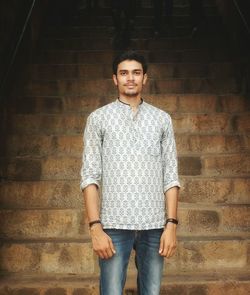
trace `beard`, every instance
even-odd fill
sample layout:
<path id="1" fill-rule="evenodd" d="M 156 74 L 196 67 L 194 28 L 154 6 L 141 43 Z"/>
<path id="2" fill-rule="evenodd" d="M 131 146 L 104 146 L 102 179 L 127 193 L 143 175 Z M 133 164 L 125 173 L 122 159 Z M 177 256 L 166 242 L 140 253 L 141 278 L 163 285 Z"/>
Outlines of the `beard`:
<path id="1" fill-rule="evenodd" d="M 124 94 L 129 97 L 133 97 L 138 95 L 139 93 L 139 92 L 135 90 L 130 90 L 132 91 L 125 91 Z"/>

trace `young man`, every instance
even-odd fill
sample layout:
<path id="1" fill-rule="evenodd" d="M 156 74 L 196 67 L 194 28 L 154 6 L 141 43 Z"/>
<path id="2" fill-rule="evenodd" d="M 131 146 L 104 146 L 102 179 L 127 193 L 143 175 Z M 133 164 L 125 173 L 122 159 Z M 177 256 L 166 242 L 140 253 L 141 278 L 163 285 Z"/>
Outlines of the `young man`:
<path id="1" fill-rule="evenodd" d="M 170 258 L 174 253 L 176 248 L 177 207 L 179 183 L 178 179 L 176 150 L 171 118 L 167 113 L 145 102 L 141 96 L 142 90 L 147 80 L 147 66 L 144 58 L 133 51 L 128 51 L 117 57 L 113 63 L 113 81 L 118 90 L 118 97 L 115 101 L 92 112 L 88 118 L 84 134 L 84 143 L 83 164 L 81 172 L 81 188 L 84 192 L 85 202 L 93 248 L 99 258 L 100 272 L 100 293 L 104 295 L 121 295 L 125 284 L 128 261 L 133 247 L 136 253 L 135 261 L 138 272 L 137 279 L 139 294 L 146 295 L 159 295 L 164 257 Z M 100 200 L 100 188 L 102 192 Z M 101 209 L 99 212 L 99 200 Z"/>

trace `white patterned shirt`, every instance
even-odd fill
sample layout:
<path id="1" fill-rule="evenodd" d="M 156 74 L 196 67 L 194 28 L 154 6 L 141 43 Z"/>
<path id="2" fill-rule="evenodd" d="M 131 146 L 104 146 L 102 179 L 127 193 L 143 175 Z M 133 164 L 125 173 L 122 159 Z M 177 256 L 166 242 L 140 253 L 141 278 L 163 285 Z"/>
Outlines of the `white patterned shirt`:
<path id="1" fill-rule="evenodd" d="M 81 191 L 90 184 L 96 184 L 101 190 L 101 221 L 104 228 L 109 228 L 135 230 L 143 230 L 163 228 L 165 223 L 165 192 L 172 187 L 179 186 L 176 149 L 171 118 L 167 113 L 143 101 L 139 104 L 136 114 L 132 111 L 131 107 L 118 99 L 94 111 L 88 117 L 84 133 L 84 142 L 83 163 L 81 171 Z"/>

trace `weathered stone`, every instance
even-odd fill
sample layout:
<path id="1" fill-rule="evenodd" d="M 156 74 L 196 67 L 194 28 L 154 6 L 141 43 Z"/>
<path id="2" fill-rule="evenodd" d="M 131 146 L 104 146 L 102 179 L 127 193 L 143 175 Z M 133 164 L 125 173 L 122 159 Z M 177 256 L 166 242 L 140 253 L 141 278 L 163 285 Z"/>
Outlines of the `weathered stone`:
<path id="1" fill-rule="evenodd" d="M 16 113 L 22 114 L 35 113 L 57 113 L 62 111 L 62 99 L 57 97 L 41 97 L 21 97 L 16 103 Z"/>
<path id="2" fill-rule="evenodd" d="M 241 268 L 246 266 L 246 244 L 241 241 L 236 241 L 232 240 L 228 241 L 214 241 L 197 241 L 183 242 L 183 244 L 179 244 L 177 252 L 169 261 L 168 259 L 168 264 L 164 266 L 165 271 L 176 270 L 180 269 L 185 270 L 193 270 L 222 269 L 226 269 L 231 267 L 232 263 L 234 263 L 235 267 L 239 267 Z M 235 255 L 232 258 L 232 253 Z"/>
<path id="3" fill-rule="evenodd" d="M 145 99 L 145 101 L 167 112 L 176 112 L 177 110 L 177 102 L 178 96 L 173 94 L 153 94 L 151 95 Z"/>
<path id="4" fill-rule="evenodd" d="M 180 232 L 184 234 L 190 233 L 195 234 L 203 235 L 207 233 L 214 233 L 218 232 L 220 223 L 220 217 L 218 212 L 210 210 L 200 210 L 189 209 L 184 210 L 183 208 L 182 213 L 179 217 L 180 221 Z"/>
<path id="5" fill-rule="evenodd" d="M 82 134 L 83 128 L 87 115 L 61 115 L 45 115 L 47 114 L 39 115 L 34 115 L 28 114 L 30 115 L 17 115 L 12 118 L 10 129 L 12 133 L 27 134 L 46 134 L 50 135 L 61 134 L 65 135 L 70 134 L 70 135 L 75 134 Z"/>
<path id="6" fill-rule="evenodd" d="M 0 290 L 0 295 L 40 295 L 40 293 L 38 289 L 36 288 L 27 288 L 23 287 L 17 288 L 8 288 L 13 286 L 6 286 L 5 288 L 1 289 Z"/>
<path id="7" fill-rule="evenodd" d="M 7 164 L 7 168 L 6 175 L 7 178 L 13 180 L 20 180 L 20 181 L 24 180 L 28 180 L 32 181 L 33 180 L 37 180 L 41 179 L 42 172 L 41 161 L 39 160 L 33 159 L 19 158 Z"/>
<path id="8" fill-rule="evenodd" d="M 86 96 L 65 96 L 63 100 L 63 106 L 65 111 L 72 111 L 77 113 L 80 112 L 89 112 L 93 111 L 99 107 L 103 106 L 107 102 L 105 97 L 101 96 L 92 97 Z"/>
<path id="9" fill-rule="evenodd" d="M 205 133 L 210 133 L 227 132 L 231 130 L 230 121 L 230 116 L 227 114 L 212 114 L 214 115 L 202 114 L 197 115 L 195 114 L 175 114 L 172 116 L 174 125 L 175 132 L 180 133 L 187 133 L 185 132 L 193 133 L 197 132 L 207 134 Z"/>
<path id="10" fill-rule="evenodd" d="M 210 76 L 214 78 L 229 77 L 235 76 L 234 75 L 234 68 L 232 63 L 228 62 L 221 62 L 217 63 L 211 63 L 209 66 L 209 68 Z"/>
<path id="11" fill-rule="evenodd" d="M 5 237 L 10 238 L 14 238 L 18 239 L 23 238 L 27 239 L 32 238 L 68 238 L 72 237 L 77 238 L 81 238 L 80 232 L 79 234 L 80 225 L 84 226 L 82 216 L 84 215 L 84 211 L 64 209 L 66 210 L 24 210 L 16 211 L 5 210 L 0 213 L 0 219 L 2 226 L 0 230 L 0 234 Z"/>
<path id="12" fill-rule="evenodd" d="M 203 167 L 204 175 L 217 176 L 217 175 L 230 176 L 248 175 L 250 171 L 250 157 L 247 155 L 242 154 L 238 155 L 239 154 L 235 154 L 233 155 L 225 155 L 208 157 L 204 157 L 203 162 Z"/>
<path id="13" fill-rule="evenodd" d="M 64 180 L 62 179 L 75 180 L 80 179 L 79 175 L 82 162 L 80 157 L 76 158 L 70 157 L 58 157 L 56 158 L 47 158 L 42 164 L 42 172 L 41 179 L 44 180 Z"/>
<path id="14" fill-rule="evenodd" d="M 241 133 L 250 133 L 250 121 L 249 119 L 250 113 L 243 113 L 245 114 L 238 115 L 234 117 L 234 121 L 233 121 L 236 131 L 240 132 Z"/>
<path id="15" fill-rule="evenodd" d="M 156 80 L 155 83 L 155 91 L 151 91 L 151 93 L 158 93 L 156 94 L 165 93 L 183 93 L 184 91 L 184 84 L 183 80 L 179 79 L 167 79 L 163 80 Z"/>
<path id="16" fill-rule="evenodd" d="M 179 96 L 179 98 L 178 111 L 183 112 L 215 112 L 216 110 L 216 105 L 217 99 L 216 95 L 202 95 L 198 94 L 194 95 L 195 94 L 191 94 L 189 95 L 183 95 Z"/>
<path id="17" fill-rule="evenodd" d="M 208 67 L 206 64 L 200 63 L 177 63 L 179 64 L 175 64 L 175 66 L 174 77 L 179 78 L 191 78 L 189 77 L 196 78 L 201 78 L 208 77 Z"/>
<path id="18" fill-rule="evenodd" d="M 240 203 L 240 204 L 249 202 L 248 194 L 250 186 L 250 180 L 243 178 L 229 179 L 231 178 L 223 179 L 204 178 L 200 179 L 191 179 L 183 177 L 182 176 L 181 181 L 182 187 L 180 196 L 180 200 L 184 202 L 190 202 L 213 203 Z"/>
<path id="19" fill-rule="evenodd" d="M 79 242 L 71 243 L 70 242 L 64 243 L 51 243 L 24 243 L 20 244 L 16 243 L 2 245 L 0 253 L 1 262 L 1 270 L 7 272 L 14 273 L 12 272 L 41 273 L 47 273 L 54 274 L 52 273 L 84 274 L 93 275 L 95 271 L 95 265 L 92 247 L 89 243 L 77 243 Z"/>
<path id="20" fill-rule="evenodd" d="M 181 157 L 178 159 L 179 167 L 179 174 L 182 175 L 200 175 L 201 173 L 201 161 L 199 157 Z"/>
<path id="21" fill-rule="evenodd" d="M 230 135 L 222 136 L 224 135 L 190 135 L 189 138 L 190 150 L 191 152 L 202 153 L 212 153 L 233 152 L 240 152 L 242 149 L 242 140 L 240 136 Z"/>
<path id="22" fill-rule="evenodd" d="M 75 289 L 72 294 L 73 295 L 99 295 L 100 291 L 99 293 L 99 286 L 95 286 L 97 287 L 81 288 Z"/>
<path id="23" fill-rule="evenodd" d="M 241 205 L 242 206 L 237 206 L 223 207 L 222 210 L 222 224 L 227 230 L 228 231 L 248 231 L 250 227 L 250 206 L 248 205 L 243 206 Z"/>
<path id="24" fill-rule="evenodd" d="M 34 288 L 22 288 L 18 290 L 13 292 L 13 295 L 40 295 L 40 293 L 38 289 Z"/>
<path id="25" fill-rule="evenodd" d="M 223 96 L 219 96 L 219 100 L 221 108 L 221 111 L 226 112 L 240 112 L 244 111 L 249 110 L 249 103 L 247 99 L 243 96 L 237 95 L 221 95 Z"/>
<path id="26" fill-rule="evenodd" d="M 70 181 L 64 180 L 66 181 L 60 181 L 18 182 L 11 182 L 5 183 L 0 184 L 0 204 L 2 208 L 84 208 L 82 192 L 81 194 L 80 190 L 79 181 Z"/>
<path id="27" fill-rule="evenodd" d="M 48 289 L 45 293 L 45 295 L 67 295 L 67 291 L 63 288 L 52 288 Z"/>
<path id="28" fill-rule="evenodd" d="M 243 139 L 244 145 L 243 143 L 244 147 L 244 148 L 246 151 L 250 151 L 250 135 L 245 135 L 244 134 Z"/>
<path id="29" fill-rule="evenodd" d="M 148 73 L 149 77 L 151 77 L 155 79 L 159 79 L 172 78 L 174 73 L 174 64 L 150 64 Z"/>

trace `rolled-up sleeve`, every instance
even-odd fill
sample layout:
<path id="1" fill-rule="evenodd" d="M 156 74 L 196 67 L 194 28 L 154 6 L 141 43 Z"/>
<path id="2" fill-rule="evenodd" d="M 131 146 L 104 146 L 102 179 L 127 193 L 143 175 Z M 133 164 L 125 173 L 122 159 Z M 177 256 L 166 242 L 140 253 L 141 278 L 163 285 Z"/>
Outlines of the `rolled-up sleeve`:
<path id="1" fill-rule="evenodd" d="M 80 189 L 83 191 L 87 186 L 91 184 L 96 184 L 99 188 L 101 183 L 102 173 L 102 134 L 99 119 L 95 114 L 96 113 L 91 113 L 88 118 L 86 124 L 83 137 L 83 141 L 84 145 L 82 161 L 81 176 Z"/>
<path id="2" fill-rule="evenodd" d="M 163 187 L 164 193 L 171 188 L 175 186 L 180 187 L 180 185 L 178 175 L 178 164 L 176 148 L 175 140 L 171 117 L 167 114 L 166 114 L 164 121 L 162 141 L 162 152 L 163 174 Z"/>

